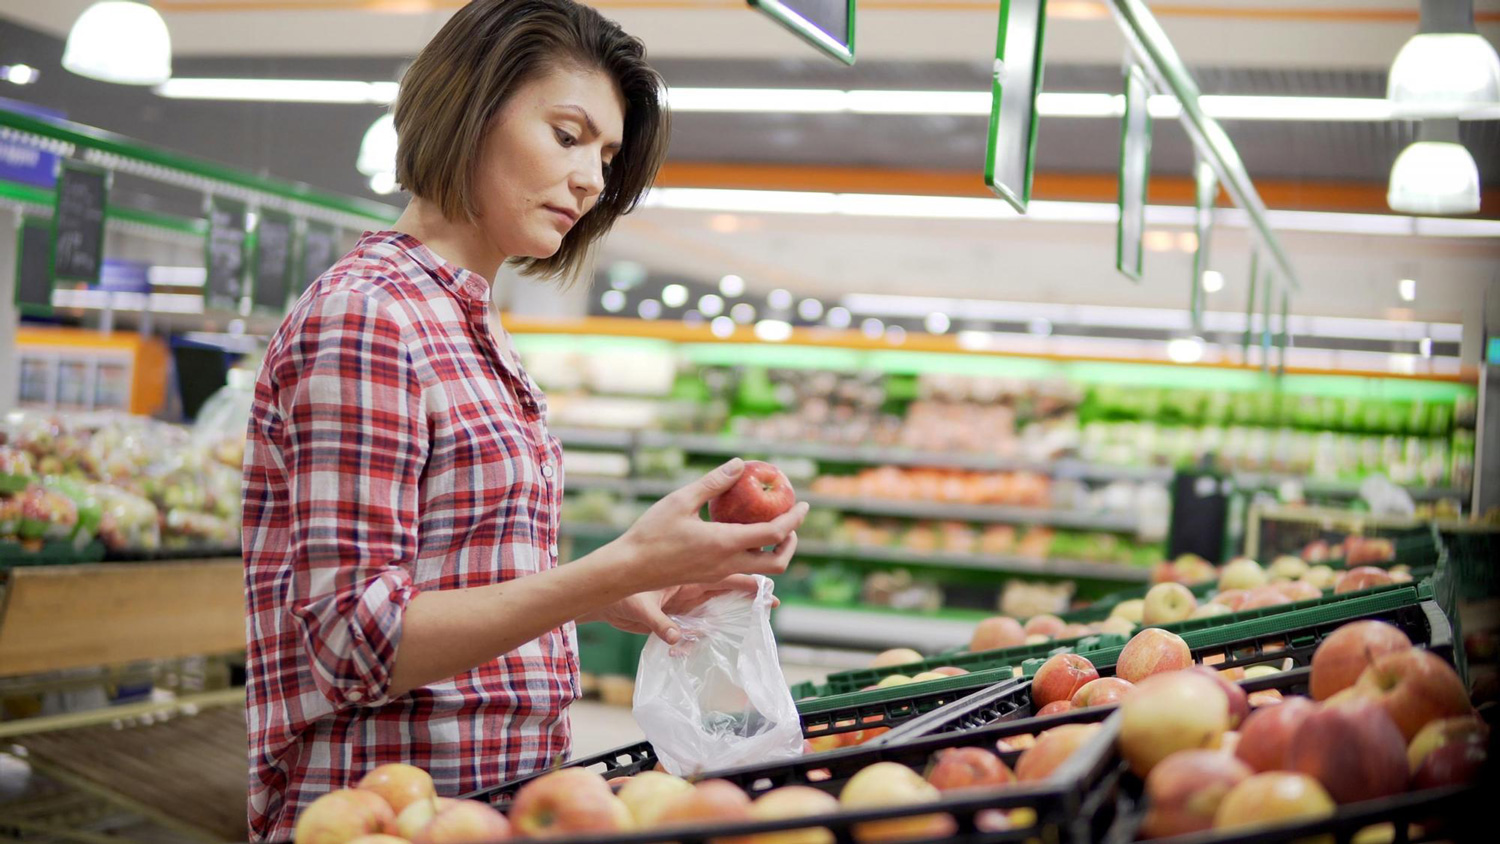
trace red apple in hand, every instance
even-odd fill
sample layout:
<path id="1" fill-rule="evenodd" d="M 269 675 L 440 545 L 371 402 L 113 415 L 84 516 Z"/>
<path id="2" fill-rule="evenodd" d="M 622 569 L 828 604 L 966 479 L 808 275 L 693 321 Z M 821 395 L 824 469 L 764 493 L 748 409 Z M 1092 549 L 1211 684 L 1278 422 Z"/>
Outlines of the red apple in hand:
<path id="1" fill-rule="evenodd" d="M 735 484 L 708 503 L 710 518 L 716 522 L 751 524 L 768 522 L 787 512 L 796 502 L 795 492 L 787 478 L 775 465 L 762 461 L 750 460 L 745 462 L 743 473 Z"/>

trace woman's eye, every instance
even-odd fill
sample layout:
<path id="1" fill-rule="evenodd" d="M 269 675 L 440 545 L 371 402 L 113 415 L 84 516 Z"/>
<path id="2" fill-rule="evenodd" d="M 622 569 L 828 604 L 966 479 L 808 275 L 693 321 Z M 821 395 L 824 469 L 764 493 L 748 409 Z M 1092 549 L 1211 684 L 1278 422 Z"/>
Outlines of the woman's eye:
<path id="1" fill-rule="evenodd" d="M 573 147 L 576 143 L 576 139 L 569 134 L 561 130 L 555 130 L 558 142 L 564 147 Z"/>
<path id="2" fill-rule="evenodd" d="M 605 179 L 608 179 L 612 173 L 613 169 L 613 162 L 607 162 L 603 164 L 602 172 Z"/>

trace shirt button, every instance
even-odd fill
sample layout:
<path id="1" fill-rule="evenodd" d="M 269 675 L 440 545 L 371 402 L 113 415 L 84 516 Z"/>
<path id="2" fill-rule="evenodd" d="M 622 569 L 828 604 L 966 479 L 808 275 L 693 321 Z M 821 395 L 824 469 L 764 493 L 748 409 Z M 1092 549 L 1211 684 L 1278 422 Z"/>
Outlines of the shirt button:
<path id="1" fill-rule="evenodd" d="M 357 702 L 363 699 L 363 693 L 359 690 L 355 689 L 347 692 L 345 696 L 348 701 L 353 702 Z"/>
<path id="2" fill-rule="evenodd" d="M 544 477 L 549 478 L 553 477 L 554 472 L 552 466 L 549 464 L 544 464 L 541 471 Z"/>
<path id="3" fill-rule="evenodd" d="M 558 557 L 558 547 L 555 543 L 550 546 L 550 553 L 553 558 Z"/>

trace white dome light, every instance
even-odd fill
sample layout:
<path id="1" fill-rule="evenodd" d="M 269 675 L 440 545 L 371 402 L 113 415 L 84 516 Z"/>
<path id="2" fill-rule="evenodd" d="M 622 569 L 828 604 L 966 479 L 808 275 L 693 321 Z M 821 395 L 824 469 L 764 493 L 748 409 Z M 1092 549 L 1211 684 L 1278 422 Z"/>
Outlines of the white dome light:
<path id="1" fill-rule="evenodd" d="M 924 321 L 924 326 L 929 333 L 938 334 L 944 334 L 949 328 L 951 323 L 950 319 L 946 314 L 939 312 L 934 312 L 929 314 Z"/>
<path id="2" fill-rule="evenodd" d="M 742 324 L 747 324 L 753 321 L 756 315 L 756 309 L 751 304 L 741 302 L 735 305 L 730 310 L 730 315 L 734 322 Z"/>
<path id="3" fill-rule="evenodd" d="M 1167 352 L 1169 359 L 1176 363 L 1183 364 L 1190 364 L 1195 363 L 1202 359 L 1205 350 L 1204 341 L 1199 337 L 1171 339 L 1167 345 Z"/>
<path id="4" fill-rule="evenodd" d="M 838 329 L 844 329 L 849 327 L 852 321 L 852 314 L 848 309 L 841 306 L 835 306 L 827 311 L 827 322 L 830 327 Z"/>
<path id="5" fill-rule="evenodd" d="M 662 307 L 661 303 L 654 299 L 645 299 L 638 305 L 637 310 L 638 314 L 642 319 L 651 320 L 657 319 L 662 314 Z"/>
<path id="6" fill-rule="evenodd" d="M 601 297 L 601 305 L 608 313 L 617 313 L 623 310 L 626 304 L 626 296 L 623 292 L 616 290 L 606 290 Z"/>
<path id="7" fill-rule="evenodd" d="M 732 336 L 735 330 L 735 323 L 730 317 L 724 316 L 714 317 L 710 324 L 710 328 L 712 332 L 716 337 L 725 338 Z"/>
<path id="8" fill-rule="evenodd" d="M 1477 166 L 1471 154 L 1462 144 L 1447 140 L 1424 140 L 1412 144 L 1400 153 L 1392 168 L 1389 185 L 1388 204 L 1393 210 L 1406 213 L 1443 215 L 1476 213 L 1480 210 L 1480 184 Z"/>
<path id="9" fill-rule="evenodd" d="M 797 313 L 803 320 L 810 321 L 816 321 L 823 315 L 823 304 L 819 300 L 812 298 L 807 298 L 798 303 Z"/>
<path id="10" fill-rule="evenodd" d="M 387 195 L 396 192 L 398 186 L 396 176 L 393 171 L 383 171 L 372 174 L 369 178 L 369 186 L 372 191 L 381 195 Z"/>
<path id="11" fill-rule="evenodd" d="M 689 292 L 685 286 L 680 284 L 669 284 L 663 288 L 661 295 L 661 300 L 666 306 L 675 308 L 681 307 L 686 303 L 689 296 Z"/>
<path id="12" fill-rule="evenodd" d="M 788 322 L 772 319 L 762 319 L 754 325 L 754 333 L 757 338 L 765 342 L 784 342 L 792 336 L 792 326 Z"/>
<path id="13" fill-rule="evenodd" d="M 711 317 L 716 317 L 723 312 L 724 300 L 716 294 L 706 294 L 698 299 L 698 310 L 704 314 Z"/>
<path id="14" fill-rule="evenodd" d="M 1221 272 L 1214 270 L 1207 270 L 1203 272 L 1201 280 L 1202 287 L 1205 292 L 1212 293 L 1218 292 L 1224 288 L 1225 284 L 1225 279 Z"/>
<path id="15" fill-rule="evenodd" d="M 743 278 L 737 275 L 730 274 L 721 278 L 719 285 L 720 292 L 726 297 L 734 298 L 739 296 L 745 291 L 745 282 Z"/>
<path id="16" fill-rule="evenodd" d="M 130 0 L 100 0 L 84 11 L 74 23 L 67 40 L 62 62 L 64 68 L 78 75 L 111 83 L 134 85 L 159 85 L 171 78 L 171 45 L 169 32 L 160 14 L 150 6 Z"/>
<path id="17" fill-rule="evenodd" d="M 1500 59 L 1495 49 L 1482 35 L 1472 32 L 1423 32 L 1412 37 L 1397 54 L 1389 73 L 1387 96 L 1396 114 L 1403 117 L 1456 116 L 1477 109 L 1500 105 Z"/>
<path id="18" fill-rule="evenodd" d="M 794 298 L 791 293 L 784 289 L 777 288 L 772 290 L 768 295 L 767 300 L 770 307 L 777 310 L 784 310 L 790 307 Z"/>
<path id="19" fill-rule="evenodd" d="M 357 170 L 364 175 L 371 176 L 382 171 L 395 173 L 398 141 L 393 115 L 388 113 L 379 118 L 367 129 L 361 143 L 356 164 Z"/>

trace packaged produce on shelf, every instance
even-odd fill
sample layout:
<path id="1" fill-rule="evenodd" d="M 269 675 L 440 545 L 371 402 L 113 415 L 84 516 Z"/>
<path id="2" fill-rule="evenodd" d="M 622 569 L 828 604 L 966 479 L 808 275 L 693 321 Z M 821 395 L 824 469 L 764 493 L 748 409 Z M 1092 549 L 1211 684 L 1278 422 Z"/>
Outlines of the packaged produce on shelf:
<path id="1" fill-rule="evenodd" d="M 29 453 L 18 448 L 6 445 L 0 445 L 0 494 L 21 492 L 34 481 L 36 474 L 35 462 Z"/>
<path id="2" fill-rule="evenodd" d="M 952 470 L 882 466 L 866 469 L 852 475 L 823 475 L 813 480 L 812 493 L 845 498 L 942 502 L 1046 508 L 1051 504 L 1051 481 L 1046 476 L 1029 472 L 976 472 Z"/>
<path id="3" fill-rule="evenodd" d="M 153 502 L 146 498 L 107 484 L 95 484 L 89 487 L 100 503 L 102 512 L 99 533 L 100 540 L 111 550 L 152 552 L 162 548 L 162 528 L 159 510 Z"/>
<path id="4" fill-rule="evenodd" d="M 865 578 L 861 592 L 861 600 L 865 605 L 896 609 L 932 612 L 941 609 L 943 605 L 942 588 L 931 578 L 915 578 L 908 569 L 897 569 L 892 571 L 873 572 Z"/>
<path id="5" fill-rule="evenodd" d="M 1068 609 L 1076 587 L 1072 582 L 1047 583 L 1010 580 L 1004 586 L 998 608 L 1004 615 L 1027 619 L 1037 616 L 1062 613 Z"/>

